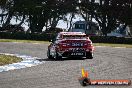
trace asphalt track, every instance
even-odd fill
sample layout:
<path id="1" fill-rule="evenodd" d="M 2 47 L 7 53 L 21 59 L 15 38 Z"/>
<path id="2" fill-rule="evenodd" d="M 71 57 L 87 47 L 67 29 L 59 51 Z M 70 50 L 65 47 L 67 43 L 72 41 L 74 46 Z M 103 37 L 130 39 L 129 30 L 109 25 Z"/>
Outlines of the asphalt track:
<path id="1" fill-rule="evenodd" d="M 22 43 L 0 43 L 0 53 L 18 53 L 24 55 L 30 55 L 30 56 L 42 58 L 38 60 L 46 62 L 44 63 L 34 67 L 27 68 L 16 70 L 5 72 L 0 73 L 0 88 L 84 88 L 79 84 L 78 79 L 81 75 L 81 68 L 84 67 L 84 69 L 88 70 L 90 78 L 93 79 L 128 79 L 132 80 L 132 48 L 122 48 L 102 47 L 95 47 L 96 51 L 95 49 L 94 58 L 92 59 L 86 59 L 84 60 L 76 58 L 67 59 L 59 61 L 48 60 L 46 56 L 46 52 L 48 44 L 40 44 Z M 131 86 L 88 86 L 85 88 L 132 88 L 132 84 Z"/>

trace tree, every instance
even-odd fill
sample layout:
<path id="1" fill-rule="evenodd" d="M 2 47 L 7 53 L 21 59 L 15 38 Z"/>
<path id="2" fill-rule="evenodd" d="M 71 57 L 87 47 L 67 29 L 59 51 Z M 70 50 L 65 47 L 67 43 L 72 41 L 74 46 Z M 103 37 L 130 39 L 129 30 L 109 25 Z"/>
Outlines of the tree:
<path id="1" fill-rule="evenodd" d="M 79 5 L 80 9 L 80 13 L 81 13 L 83 18 L 87 21 L 94 19 L 97 21 L 100 27 L 103 34 L 106 35 L 113 30 L 115 30 L 117 26 L 120 26 L 118 25 L 116 24 L 118 23 L 123 23 L 127 25 L 123 27 L 125 28 L 128 24 L 132 24 L 132 1 L 130 0 L 121 0 L 123 1 L 119 0 L 98 0 L 98 2 L 95 2 L 95 0 L 81 0 L 81 3 Z"/>
<path id="2" fill-rule="evenodd" d="M 132 1 L 130 0 L 121 0 L 123 1 L 118 0 L 114 0 L 111 2 L 114 10 L 115 10 L 116 14 L 115 16 L 116 16 L 119 22 L 125 24 L 124 28 L 124 30 L 127 25 L 132 25 Z"/>
<path id="3" fill-rule="evenodd" d="M 94 0 L 51 0 L 1 0 L 0 3 L 0 7 L 2 11 L 2 12 L 0 15 L 1 21 L 0 21 L 2 26 L 4 27 L 10 24 L 10 20 L 15 17 L 17 22 L 17 20 L 22 21 L 17 25 L 22 25 L 25 21 L 29 23 L 29 28 L 31 29 L 32 33 L 35 32 L 42 32 L 43 27 L 46 27 L 47 29 L 50 27 L 56 27 L 57 24 L 59 20 L 64 19 L 66 15 L 70 13 L 71 14 L 71 18 L 69 21 L 71 26 L 72 17 L 73 18 L 75 14 L 81 14 L 83 18 L 87 21 L 91 21 L 94 19 L 97 21 L 103 34 L 105 35 L 113 30 L 118 26 L 117 23 L 121 23 L 125 24 L 124 28 L 124 30 L 126 26 L 132 24 L 132 1 L 130 0 L 98 0 L 98 2 Z"/>

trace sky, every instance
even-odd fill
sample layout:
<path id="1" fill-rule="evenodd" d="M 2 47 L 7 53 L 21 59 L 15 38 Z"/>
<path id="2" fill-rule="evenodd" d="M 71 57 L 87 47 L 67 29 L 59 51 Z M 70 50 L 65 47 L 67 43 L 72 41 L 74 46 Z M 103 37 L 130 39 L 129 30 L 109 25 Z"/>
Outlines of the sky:
<path id="1" fill-rule="evenodd" d="M 59 20 L 58 24 L 57 25 L 58 28 L 67 29 L 68 29 L 67 26 L 67 22 L 63 20 Z M 84 19 L 79 15 L 74 15 L 76 16 L 72 19 L 72 23 L 75 23 L 77 21 L 84 21 Z M 12 19 L 11 22 L 11 24 L 19 24 L 20 21 L 15 22 L 17 21 L 14 19 Z M 29 28 L 28 25 L 29 24 L 22 24 L 22 25 L 25 29 L 26 30 Z M 70 17 L 69 13 L 66 17 L 67 18 L 69 19 Z M 70 26 L 69 24 L 68 27 Z M 43 28 L 43 30 L 44 30 L 44 29 Z"/>
<path id="2" fill-rule="evenodd" d="M 63 20 L 60 20 L 57 25 L 58 28 L 60 28 L 66 29 L 70 26 L 69 23 L 67 28 L 67 22 Z M 84 19 L 79 15 L 75 15 L 75 16 L 72 21 L 72 24 L 76 22 L 77 21 L 84 21 Z M 11 22 L 11 24 L 19 24 L 20 21 L 17 21 L 17 23 L 15 19 L 12 19 Z M 29 28 L 27 23 L 22 25 L 25 29 L 26 30 Z M 98 2 L 100 0 L 95 0 L 95 2 Z M 68 14 L 67 17 L 68 18 L 71 16 Z M 0 13 L 2 13 L 2 11 L 0 9 Z M 92 21 L 97 22 L 95 20 Z"/>
<path id="3" fill-rule="evenodd" d="M 68 29 L 70 25 L 68 21 L 68 28 L 67 26 L 67 22 L 63 20 L 59 20 L 58 24 L 57 25 L 58 28 Z M 74 18 L 72 20 L 72 24 L 73 24 L 77 21 L 84 21 L 84 20 L 81 15 L 77 15 L 77 13 Z M 28 23 L 24 22 L 26 23 L 22 24 L 22 27 L 24 27 L 25 31 L 29 28 Z M 19 24 L 21 22 L 17 20 L 17 23 L 15 19 L 12 19 L 11 22 L 11 24 Z M 70 14 L 67 14 L 66 18 L 70 20 Z M 0 12 L 1 13 L 2 13 L 1 9 Z M 93 20 L 94 22 L 96 21 L 94 20 Z M 45 30 L 45 28 L 42 29 Z"/>

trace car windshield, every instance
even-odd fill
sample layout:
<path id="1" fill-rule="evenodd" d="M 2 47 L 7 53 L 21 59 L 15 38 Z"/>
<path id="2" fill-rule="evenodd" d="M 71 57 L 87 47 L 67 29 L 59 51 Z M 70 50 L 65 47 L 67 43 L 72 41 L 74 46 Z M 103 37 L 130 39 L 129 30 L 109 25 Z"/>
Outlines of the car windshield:
<path id="1" fill-rule="evenodd" d="M 85 35 L 63 35 L 63 39 L 87 39 L 87 36 Z"/>

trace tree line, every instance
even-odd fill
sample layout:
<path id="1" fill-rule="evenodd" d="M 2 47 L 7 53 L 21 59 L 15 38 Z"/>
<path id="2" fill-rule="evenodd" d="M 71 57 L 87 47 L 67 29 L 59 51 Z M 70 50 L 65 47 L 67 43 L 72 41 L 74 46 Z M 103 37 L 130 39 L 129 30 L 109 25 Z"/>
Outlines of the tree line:
<path id="1" fill-rule="evenodd" d="M 132 0 L 0 0 L 0 24 L 2 27 L 6 27 L 7 26 L 11 23 L 11 19 L 15 18 L 19 22 L 18 26 L 20 26 L 25 23 L 28 23 L 29 28 L 30 28 L 32 33 L 35 32 L 42 32 L 43 27 L 49 28 L 50 27 L 56 27 L 59 20 L 66 20 L 67 13 L 71 15 L 71 19 L 70 20 L 69 19 L 70 25 L 72 20 L 76 14 L 80 14 L 85 20 L 86 21 L 92 21 L 94 18 L 98 23 L 100 28 L 103 34 L 105 35 L 113 30 L 121 24 L 124 24 L 124 29 L 125 29 L 127 25 L 132 25 Z"/>

